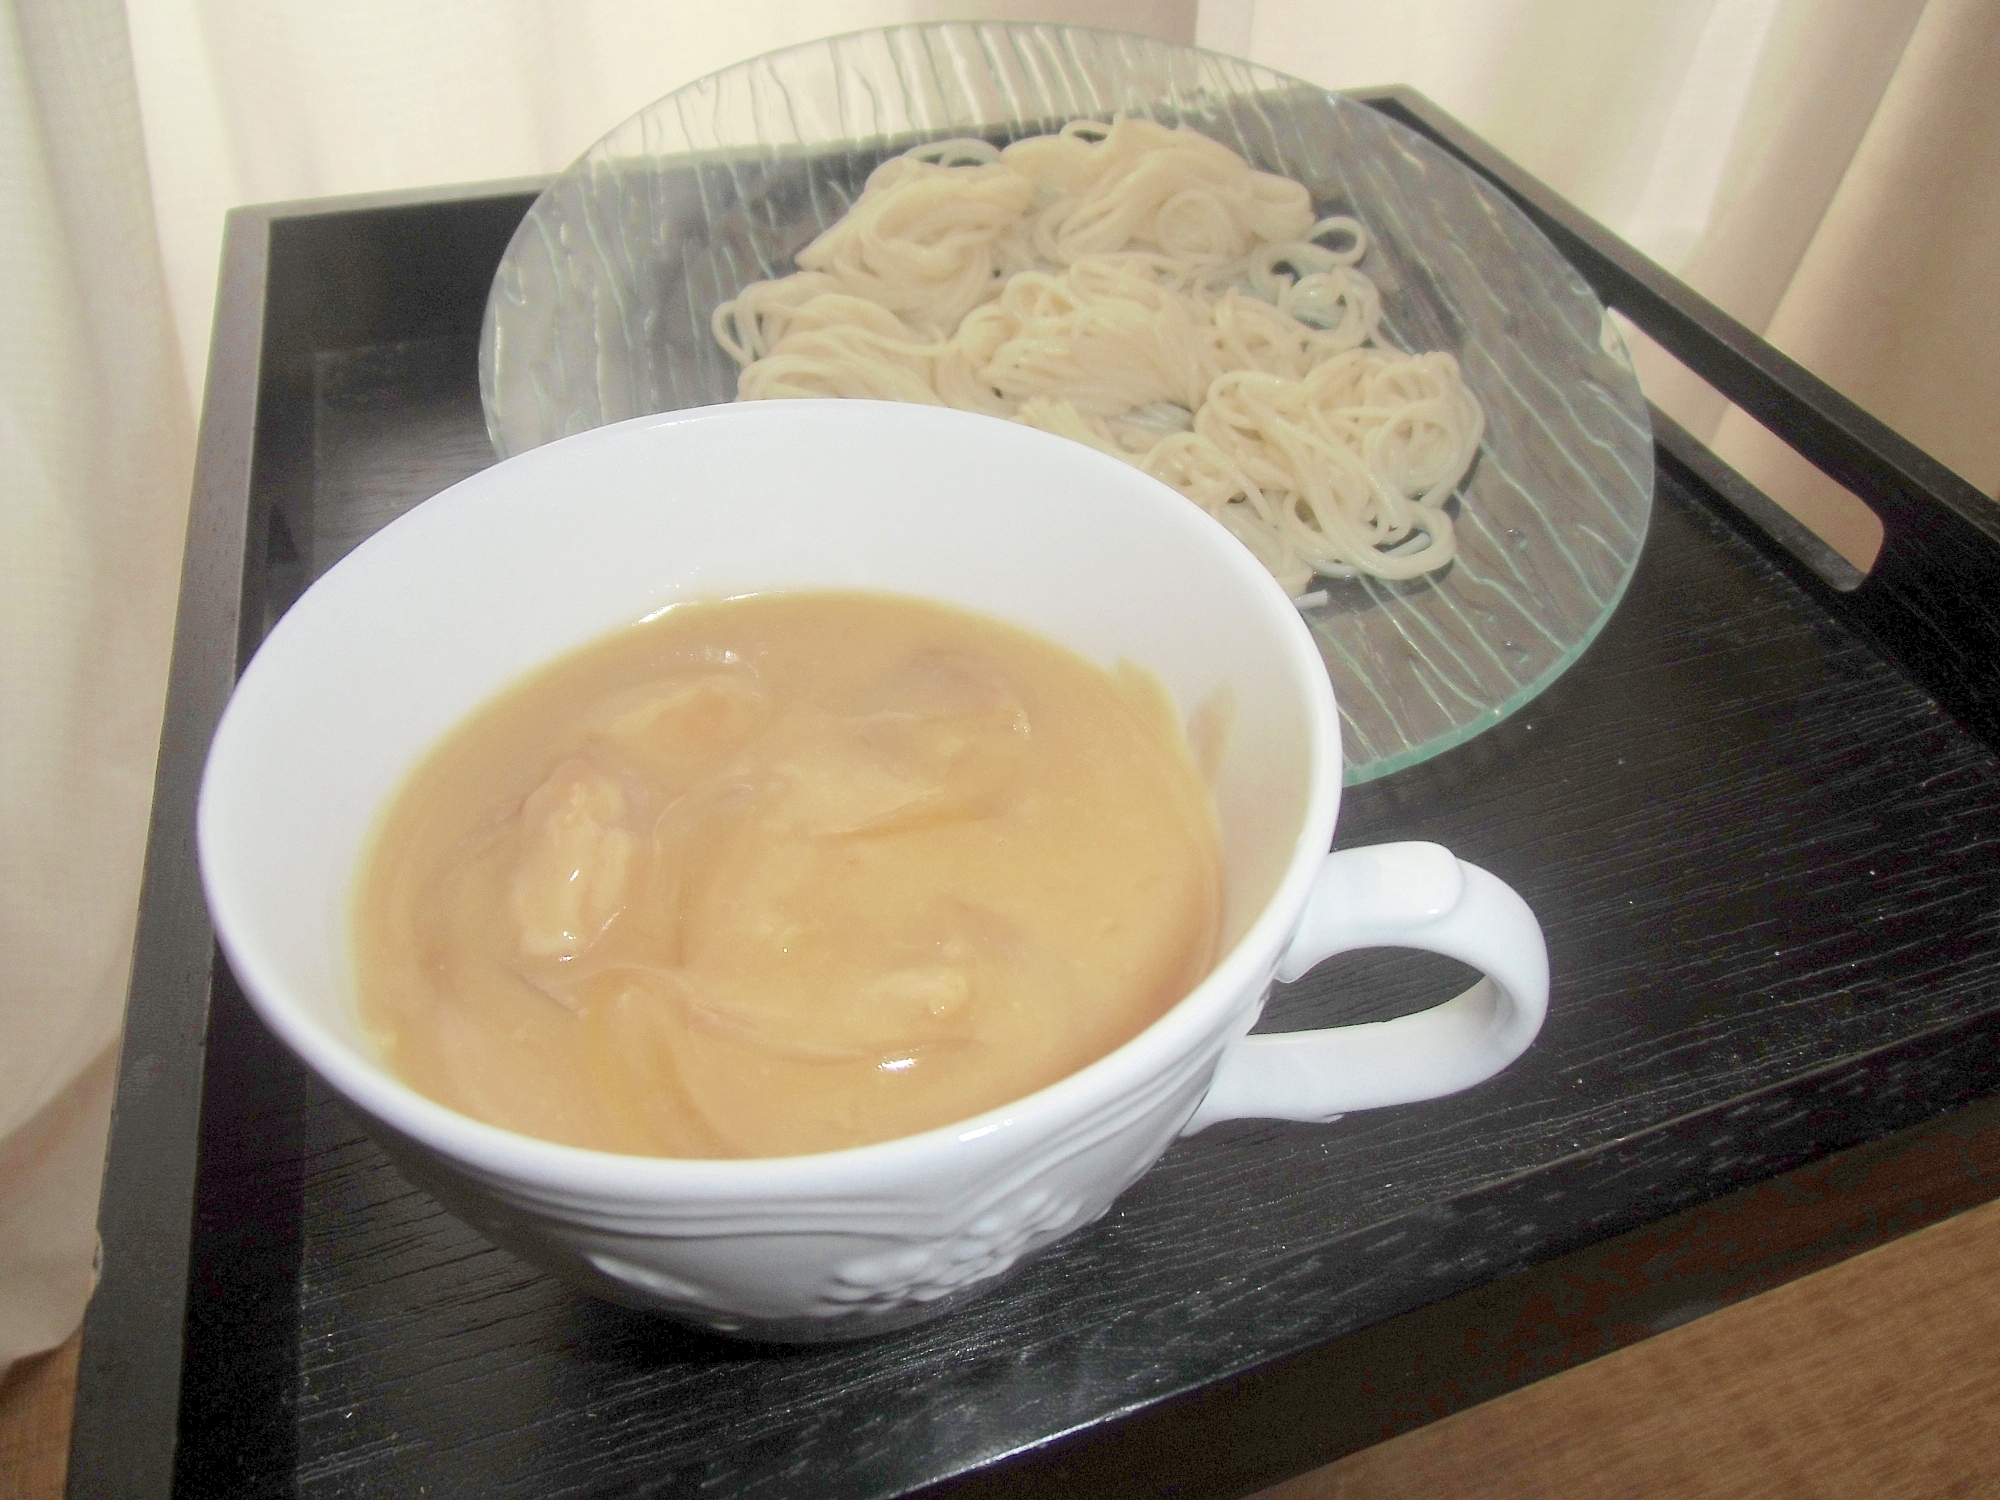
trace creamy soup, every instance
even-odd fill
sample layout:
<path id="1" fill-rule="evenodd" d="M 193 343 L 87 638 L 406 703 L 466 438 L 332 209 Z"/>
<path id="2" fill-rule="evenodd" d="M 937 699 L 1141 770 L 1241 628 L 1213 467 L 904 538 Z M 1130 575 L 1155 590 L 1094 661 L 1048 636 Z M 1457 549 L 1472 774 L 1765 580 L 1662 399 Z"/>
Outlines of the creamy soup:
<path id="1" fill-rule="evenodd" d="M 684 1157 L 783 1156 L 879 1141 L 959 1120 L 1051 1084 L 1130 1039 L 1186 994 L 1214 962 L 1222 884 L 1212 809 L 1165 695 L 1144 673 L 1106 671 L 1030 632 L 920 601 L 871 594 L 781 593 L 677 607 L 586 647 L 510 689 L 466 720 L 417 769 L 382 818 L 355 895 L 354 946 L 362 1020 L 388 1065 L 415 1088 L 470 1115 L 529 1135 L 610 1151 Z"/>

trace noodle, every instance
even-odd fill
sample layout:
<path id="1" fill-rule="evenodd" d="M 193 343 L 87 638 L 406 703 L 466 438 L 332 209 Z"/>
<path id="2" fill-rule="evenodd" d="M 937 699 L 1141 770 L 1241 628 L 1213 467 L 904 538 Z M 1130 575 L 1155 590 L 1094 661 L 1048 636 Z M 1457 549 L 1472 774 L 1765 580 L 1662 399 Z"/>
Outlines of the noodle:
<path id="1" fill-rule="evenodd" d="M 948 405 L 1023 422 L 1085 443 L 1141 467 L 1217 517 L 1296 595 L 1316 573 L 1407 579 L 1446 565 L 1456 547 L 1445 503 L 1474 460 L 1484 417 L 1449 353 L 1404 354 L 1380 340 L 1380 293 L 1357 265 L 1369 243 L 1362 225 L 1344 216 L 1316 220 L 1304 185 L 1251 167 L 1235 153 L 1192 130 L 1121 117 L 1108 126 L 1087 120 L 1000 149 L 977 139 L 932 143 L 879 165 L 850 211 L 797 255 L 798 274 L 749 286 L 713 314 L 714 337 L 741 367 L 738 398 L 857 397 Z"/>

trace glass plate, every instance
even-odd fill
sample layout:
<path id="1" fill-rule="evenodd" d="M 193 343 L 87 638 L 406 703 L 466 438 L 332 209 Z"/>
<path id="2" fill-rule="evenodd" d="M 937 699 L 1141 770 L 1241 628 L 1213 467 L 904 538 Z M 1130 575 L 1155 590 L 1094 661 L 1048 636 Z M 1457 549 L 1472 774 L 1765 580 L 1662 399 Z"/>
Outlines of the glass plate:
<path id="1" fill-rule="evenodd" d="M 792 273 L 794 254 L 849 208 L 875 165 L 921 140 L 972 134 L 1000 142 L 1119 112 L 1202 130 L 1261 167 L 1306 183 L 1321 214 L 1353 213 L 1373 234 L 1363 268 L 1383 292 L 1382 338 L 1408 350 L 1452 350 L 1487 415 L 1483 447 L 1455 502 L 1459 555 L 1444 571 L 1411 581 L 1325 580 L 1325 601 L 1305 608 L 1340 703 L 1349 783 L 1381 777 L 1461 743 L 1525 705 L 1581 654 L 1624 594 L 1647 531 L 1654 479 L 1649 417 L 1622 341 L 1589 287 L 1510 201 L 1432 144 L 1364 105 L 1237 59 L 1129 35 L 1053 26 L 957 22 L 859 33 L 772 53 L 699 80 L 649 107 L 606 136 L 541 194 L 508 247 L 489 294 L 479 363 L 488 432 L 502 458 L 612 420 L 734 399 L 737 367 L 710 337 L 710 313 L 749 281 Z"/>

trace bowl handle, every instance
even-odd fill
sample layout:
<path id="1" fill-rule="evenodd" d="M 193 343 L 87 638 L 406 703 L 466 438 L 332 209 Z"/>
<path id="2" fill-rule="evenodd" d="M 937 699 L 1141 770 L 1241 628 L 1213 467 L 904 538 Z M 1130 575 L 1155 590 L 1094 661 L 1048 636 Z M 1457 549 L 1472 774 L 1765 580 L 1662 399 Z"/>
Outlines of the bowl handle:
<path id="1" fill-rule="evenodd" d="M 1276 978 L 1292 981 L 1329 956 L 1364 947 L 1409 947 L 1442 954 L 1479 968 L 1486 977 L 1457 997 L 1430 1009 L 1385 1022 L 1240 1037 L 1223 1051 L 1210 1088 L 1182 1133 L 1230 1118 L 1276 1118 L 1326 1122 L 1348 1111 L 1417 1101 L 1456 1092 L 1491 1077 L 1516 1059 L 1536 1037 L 1546 1013 L 1549 980 L 1546 948 L 1540 927 L 1524 901 L 1507 885 L 1435 844 L 1411 842 L 1332 852 L 1321 866 L 1296 935 L 1277 965 Z"/>

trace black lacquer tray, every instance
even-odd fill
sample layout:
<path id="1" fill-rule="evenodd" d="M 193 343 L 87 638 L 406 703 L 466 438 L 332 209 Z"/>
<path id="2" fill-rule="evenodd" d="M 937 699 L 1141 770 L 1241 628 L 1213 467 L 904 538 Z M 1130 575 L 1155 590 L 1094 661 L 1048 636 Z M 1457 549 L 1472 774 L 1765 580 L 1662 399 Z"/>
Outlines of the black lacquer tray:
<path id="1" fill-rule="evenodd" d="M 71 1496 L 561 1496 L 1241 1495 L 1574 1358 L 1538 1343 L 1481 1356 L 1481 1339 L 1538 1298 L 1584 1297 L 1654 1328 L 1861 1241 L 1832 1222 L 1840 1163 L 1944 1139 L 2000 1115 L 2000 509 L 1594 226 L 1413 94 L 1364 96 L 1457 154 L 1519 201 L 1611 304 L 1873 505 L 1886 523 L 1882 558 L 1861 578 L 1662 417 L 1653 530 L 1626 601 L 1585 657 L 1527 710 L 1429 764 L 1348 792 L 1341 841 L 1435 838 L 1519 888 L 1546 924 L 1555 986 L 1544 1038 L 1509 1073 L 1466 1095 L 1322 1126 L 1232 1123 L 1182 1142 L 1103 1220 L 946 1321 L 854 1346 L 793 1351 L 729 1345 L 579 1297 L 479 1238 L 398 1176 L 336 1101 L 261 1029 L 214 952 L 191 845 L 194 791 L 208 736 L 241 663 L 298 590 L 373 528 L 491 460 L 475 387 L 484 292 L 534 183 L 237 211 L 229 225 L 102 1228 L 104 1275 L 86 1324 L 69 1482 Z M 1609 1298 L 1588 1267 L 1732 1192 L 1777 1258 L 1732 1281 L 1654 1266 Z M 1398 957 L 1334 965 L 1273 998 L 1271 1026 L 1383 1017 L 1435 998 L 1449 977 Z M 2000 1192 L 1984 1166 L 1964 1164 L 1923 1185 L 1903 1224 Z"/>

